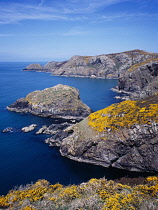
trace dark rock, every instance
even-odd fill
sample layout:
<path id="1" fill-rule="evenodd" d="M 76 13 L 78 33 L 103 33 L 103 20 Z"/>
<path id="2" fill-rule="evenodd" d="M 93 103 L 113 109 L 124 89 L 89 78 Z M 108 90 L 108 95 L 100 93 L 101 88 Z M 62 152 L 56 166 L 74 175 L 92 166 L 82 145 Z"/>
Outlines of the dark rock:
<path id="1" fill-rule="evenodd" d="M 48 126 L 45 125 L 36 132 L 36 134 L 43 134 L 54 135 L 64 130 L 68 127 L 72 125 L 72 123 L 65 122 L 65 123 L 56 124 L 52 124 Z"/>
<path id="2" fill-rule="evenodd" d="M 118 84 L 116 88 L 119 92 L 128 93 L 130 98 L 136 100 L 141 99 L 139 98 L 144 98 L 148 96 L 153 95 L 158 92 L 158 60 L 152 60 L 154 61 L 144 63 L 142 64 L 140 63 L 137 68 L 137 65 L 135 68 L 129 69 L 123 77 L 119 78 Z"/>
<path id="3" fill-rule="evenodd" d="M 64 156 L 77 161 L 81 162 L 85 162 L 106 167 L 113 167 L 127 170 L 131 171 L 150 172 L 158 172 L 158 104 L 158 95 L 155 95 L 140 101 L 135 102 L 125 101 L 121 103 L 113 105 L 105 109 L 106 111 L 101 110 L 97 112 L 90 115 L 95 116 L 96 114 L 96 122 L 93 117 L 92 124 L 98 126 L 103 125 L 102 127 L 92 127 L 89 123 L 90 117 L 86 118 L 79 123 L 71 126 L 70 130 L 72 134 L 62 140 L 60 148 L 60 153 Z M 128 125 L 125 123 L 127 120 L 129 116 L 131 120 Z M 104 113 L 108 112 L 108 116 Z M 117 117 L 117 121 L 115 121 L 115 117 Z M 109 126 L 113 126 L 110 130 Z M 130 102 L 132 104 L 130 107 Z"/>

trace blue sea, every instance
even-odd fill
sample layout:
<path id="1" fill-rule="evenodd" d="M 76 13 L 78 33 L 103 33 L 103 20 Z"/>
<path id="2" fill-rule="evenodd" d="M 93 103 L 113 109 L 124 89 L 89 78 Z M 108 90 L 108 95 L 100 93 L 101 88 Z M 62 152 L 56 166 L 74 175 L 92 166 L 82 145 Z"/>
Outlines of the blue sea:
<path id="1" fill-rule="evenodd" d="M 20 132 L 20 129 L 31 124 L 38 124 L 37 130 L 43 125 L 49 125 L 56 122 L 57 119 L 43 118 L 29 114 L 16 113 L 9 111 L 5 108 L 16 100 L 27 95 L 29 93 L 36 90 L 41 90 L 59 84 L 69 85 L 79 89 L 82 101 L 88 105 L 92 110 L 96 111 L 119 101 L 115 99 L 116 93 L 111 91 L 111 88 L 117 84 L 117 80 L 107 80 L 99 79 L 64 77 L 53 76 L 48 73 L 42 73 L 21 71 L 30 63 L 28 62 L 14 62 L 10 63 L 0 63 L 0 194 L 6 194 L 11 189 L 17 186 L 35 182 L 39 179 L 47 179 L 50 183 L 54 184 L 58 182 L 65 185 L 76 184 L 87 181 L 91 178 L 97 178 L 104 177 L 108 179 L 115 179 L 124 174 L 124 172 L 113 169 L 106 169 L 102 167 L 82 163 L 78 163 L 61 156 L 57 147 L 50 147 L 43 141 L 49 136 L 43 135 L 35 135 L 35 131 L 24 133 Z M 10 133 L 2 133 L 2 130 L 8 127 L 14 127 L 14 132 Z"/>

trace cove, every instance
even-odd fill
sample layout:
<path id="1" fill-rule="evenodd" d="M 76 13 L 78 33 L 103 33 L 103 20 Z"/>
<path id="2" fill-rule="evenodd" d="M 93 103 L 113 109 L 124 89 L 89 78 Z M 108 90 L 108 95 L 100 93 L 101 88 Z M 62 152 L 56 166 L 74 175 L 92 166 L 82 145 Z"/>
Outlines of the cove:
<path id="1" fill-rule="evenodd" d="M 127 172 L 115 169 L 107 169 L 102 167 L 79 163 L 60 156 L 58 148 L 48 146 L 44 141 L 47 137 L 46 135 L 35 135 L 36 130 L 29 133 L 22 133 L 20 129 L 31 124 L 38 124 L 38 129 L 43 125 L 49 125 L 53 123 L 57 123 L 58 119 L 43 118 L 29 114 L 25 114 L 10 112 L 5 108 L 19 98 L 24 97 L 29 93 L 36 90 L 41 90 L 45 88 L 54 86 L 58 84 L 63 84 L 72 86 L 79 89 L 82 101 L 88 105 L 92 110 L 96 111 L 119 101 L 114 98 L 117 94 L 110 89 L 117 84 L 117 80 L 108 80 L 84 78 L 51 76 L 50 74 L 33 72 L 20 71 L 27 66 L 30 62 L 20 62 L 18 63 L 14 62 L 12 63 L 0 63 L 0 97 L 1 101 L 0 106 L 0 183 L 0 194 L 6 194 L 11 189 L 17 186 L 37 181 L 39 179 L 46 179 L 53 184 L 58 182 L 65 185 L 76 184 L 87 181 L 91 178 L 97 178 L 104 177 L 108 179 L 116 179 L 126 175 Z M 7 127 L 14 127 L 14 132 L 10 133 L 2 133 L 1 131 Z M 128 173 L 132 175 L 133 177 L 133 173 Z"/>

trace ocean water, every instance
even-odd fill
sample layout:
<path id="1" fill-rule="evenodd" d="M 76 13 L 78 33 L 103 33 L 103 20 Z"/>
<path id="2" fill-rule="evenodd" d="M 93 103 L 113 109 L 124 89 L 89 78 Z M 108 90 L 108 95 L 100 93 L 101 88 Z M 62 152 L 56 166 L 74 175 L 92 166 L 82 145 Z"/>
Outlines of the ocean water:
<path id="1" fill-rule="evenodd" d="M 119 102 L 113 97 L 117 94 L 109 90 L 117 84 L 117 80 L 108 80 L 98 79 L 63 77 L 52 76 L 48 73 L 26 72 L 21 70 L 30 63 L 18 63 L 0 63 L 0 194 L 6 194 L 11 189 L 17 186 L 37 181 L 39 179 L 46 179 L 53 184 L 59 182 L 64 185 L 73 184 L 78 184 L 82 182 L 87 181 L 91 178 L 97 178 L 104 177 L 108 179 L 114 179 L 122 176 L 125 172 L 114 169 L 106 169 L 102 167 L 89 165 L 90 164 L 78 163 L 61 156 L 57 147 L 50 147 L 43 141 L 49 136 L 43 135 L 35 135 L 35 131 L 27 133 L 18 132 L 23 127 L 34 123 L 38 125 L 37 130 L 43 125 L 49 125 L 52 123 L 56 122 L 55 119 L 43 118 L 29 114 L 26 114 L 11 112 L 6 109 L 6 106 L 9 105 L 19 98 L 24 97 L 30 92 L 37 90 L 39 90 L 59 84 L 63 84 L 73 86 L 79 89 L 82 101 L 92 108 L 95 111 L 106 107 L 113 103 Z M 8 133 L 2 133 L 1 131 L 7 127 L 13 127 L 16 132 Z"/>

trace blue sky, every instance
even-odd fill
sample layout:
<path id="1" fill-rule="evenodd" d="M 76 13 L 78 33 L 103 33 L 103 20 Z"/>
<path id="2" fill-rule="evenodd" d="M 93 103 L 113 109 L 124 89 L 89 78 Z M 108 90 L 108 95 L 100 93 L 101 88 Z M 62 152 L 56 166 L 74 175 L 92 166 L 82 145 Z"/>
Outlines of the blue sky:
<path id="1" fill-rule="evenodd" d="M 29 0 L 25 1 L 21 0 L 0 0 L 0 61 L 59 61 L 68 59 L 74 55 L 96 55 L 119 52 L 135 49 L 140 49 L 152 52 L 158 52 L 158 0 Z"/>

